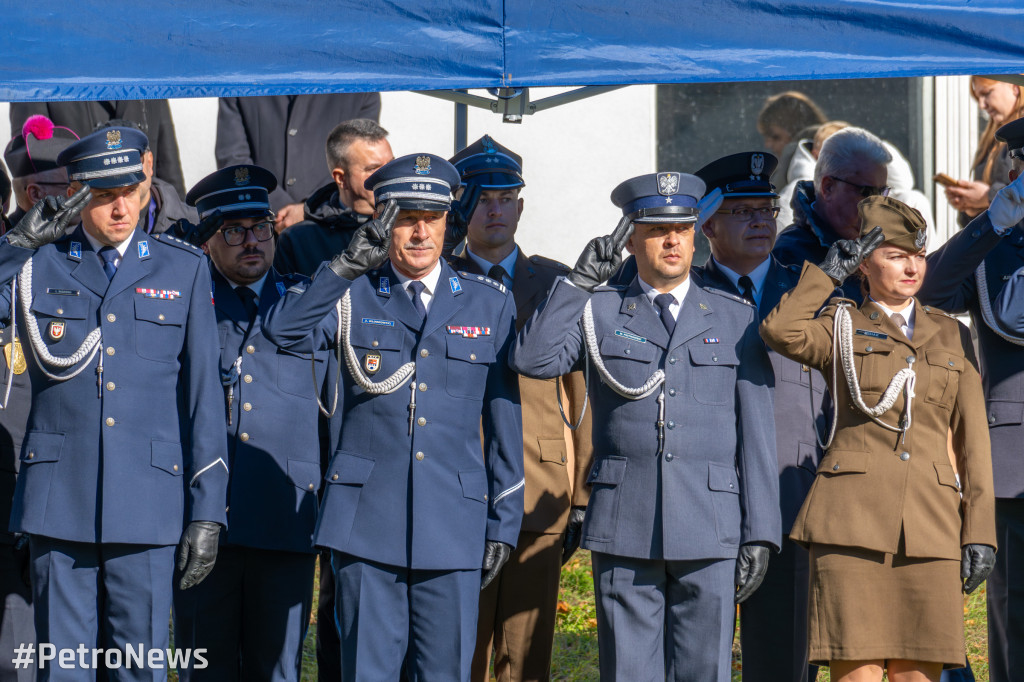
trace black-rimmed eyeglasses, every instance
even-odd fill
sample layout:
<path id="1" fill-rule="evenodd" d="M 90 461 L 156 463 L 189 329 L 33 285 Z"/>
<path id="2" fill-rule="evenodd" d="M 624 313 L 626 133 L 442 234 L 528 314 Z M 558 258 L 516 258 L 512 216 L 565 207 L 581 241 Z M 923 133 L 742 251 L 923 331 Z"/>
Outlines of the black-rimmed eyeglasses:
<path id="1" fill-rule="evenodd" d="M 226 227 L 220 231 L 226 243 L 230 246 L 237 246 L 243 244 L 246 239 L 246 232 L 251 231 L 258 242 L 263 242 L 272 238 L 274 233 L 274 223 L 269 221 L 264 221 L 248 227 L 238 226 Z"/>
<path id="2" fill-rule="evenodd" d="M 747 222 L 751 220 L 755 217 L 760 220 L 767 220 L 777 218 L 780 212 L 780 207 L 776 206 L 754 208 L 746 207 L 731 209 L 720 209 L 716 213 L 729 214 L 741 221 Z"/>
<path id="3" fill-rule="evenodd" d="M 854 188 L 864 199 L 873 196 L 888 196 L 891 190 L 890 186 L 881 186 L 879 187 L 867 185 L 861 185 L 836 176 L 829 176 L 834 180 L 848 185 Z"/>

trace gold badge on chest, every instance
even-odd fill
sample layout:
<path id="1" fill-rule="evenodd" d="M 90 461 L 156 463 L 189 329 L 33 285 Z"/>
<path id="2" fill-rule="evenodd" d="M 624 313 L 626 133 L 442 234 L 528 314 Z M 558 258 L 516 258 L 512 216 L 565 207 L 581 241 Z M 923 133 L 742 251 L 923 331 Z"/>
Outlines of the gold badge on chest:
<path id="1" fill-rule="evenodd" d="M 12 343 L 9 343 L 4 346 L 4 354 L 9 368 L 17 375 L 24 373 L 27 368 L 26 359 L 20 341 L 16 340 Z"/>

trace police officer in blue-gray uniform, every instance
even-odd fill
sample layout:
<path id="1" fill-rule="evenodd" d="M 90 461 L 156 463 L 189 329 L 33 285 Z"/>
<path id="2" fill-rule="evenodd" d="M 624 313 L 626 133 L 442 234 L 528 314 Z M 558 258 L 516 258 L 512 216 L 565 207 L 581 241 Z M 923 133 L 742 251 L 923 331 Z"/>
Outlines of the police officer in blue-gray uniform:
<path id="1" fill-rule="evenodd" d="M 996 682 L 1018 679 L 1024 669 L 1024 600 L 1016 586 L 1024 580 L 1024 467 L 1019 453 L 1024 434 L 1024 339 L 1019 323 L 1019 271 L 1024 262 L 1024 118 L 1002 125 L 995 137 L 1008 145 L 1012 163 L 1008 184 L 995 195 L 988 209 L 928 257 L 928 269 L 918 300 L 952 313 L 970 313 L 977 336 L 982 380 L 987 403 L 996 499 L 996 524 L 999 547 L 994 568 L 987 581 L 989 662 L 991 679 Z M 996 300 L 1006 284 L 1001 301 Z"/>
<path id="2" fill-rule="evenodd" d="M 824 380 L 816 371 L 768 350 L 774 376 L 773 393 L 783 541 L 781 554 L 770 561 L 762 586 L 740 607 L 743 674 L 744 681 L 803 682 L 816 679 L 817 668 L 808 666 L 807 636 L 808 552 L 788 539 L 787 535 L 811 486 L 822 453 L 815 431 L 827 433 L 824 413 L 828 409 Z M 756 305 L 760 321 L 778 304 L 783 294 L 796 285 L 801 268 L 781 265 L 771 253 L 775 241 L 778 192 L 770 182 L 778 160 L 768 152 L 742 152 L 722 157 L 695 172 L 709 188 L 719 188 L 723 194 L 723 205 L 703 223 L 702 230 L 710 242 L 711 255 L 703 267 L 695 268 L 693 273 L 707 285 L 737 295 Z"/>
<path id="3" fill-rule="evenodd" d="M 71 184 L 67 202 L 50 196 L 32 208 L 0 244 L 0 281 L 4 283 L 0 317 L 17 324 L 31 372 L 33 401 L 12 514 L 11 530 L 30 534 L 37 638 L 61 648 L 97 647 L 122 651 L 99 659 L 119 668 L 118 679 L 163 679 L 166 671 L 127 664 L 125 646 L 166 649 L 176 544 L 180 539 L 177 563 L 183 588 L 203 579 L 215 561 L 219 531 L 226 522 L 227 452 L 218 410 L 208 409 L 222 398 L 216 354 L 216 321 L 209 300 L 209 270 L 202 252 L 188 244 L 148 236 L 136 229 L 145 135 L 131 128 L 112 128 L 86 137 L 62 151 L 59 161 L 67 167 Z M 94 679 L 92 669 L 57 670 L 59 679 Z M 38 676 L 48 680 L 55 666 L 51 663 Z"/>
<path id="4" fill-rule="evenodd" d="M 495 576 L 516 544 L 523 511 L 522 429 L 517 378 L 506 363 L 514 334 L 515 305 L 506 286 L 482 276 L 452 271 L 441 258 L 451 192 L 461 182 L 455 167 L 439 156 L 415 153 L 387 163 L 365 181 L 374 193 L 377 217 L 360 227 L 346 251 L 320 267 L 308 288 L 293 286 L 264 319 L 264 335 L 284 349 L 306 350 L 340 342 L 344 360 L 339 443 L 325 476 L 326 487 L 314 539 L 317 545 L 331 548 L 337 588 L 336 622 L 341 639 L 343 679 L 397 680 L 405 662 L 409 679 L 468 680 L 475 641 L 479 590 Z"/>
<path id="5" fill-rule="evenodd" d="M 587 481 L 592 489 L 583 529 L 582 546 L 593 552 L 601 679 L 729 681 L 735 609 L 761 582 L 770 551 L 781 544 L 778 486 L 770 381 L 772 371 L 757 333 L 755 308 L 737 296 L 703 287 L 689 277 L 695 227 L 720 203 L 717 189 L 701 200 L 706 185 L 695 176 L 672 172 L 645 175 L 621 183 L 611 195 L 624 216 L 612 235 L 591 240 L 566 280 L 559 281 L 518 337 L 509 360 L 515 370 L 537 379 L 558 376 L 588 361 L 592 364 L 590 390 L 594 429 L 594 464 Z M 638 273 L 628 286 L 600 286 L 619 266 L 623 246 L 635 255 Z"/>
<path id="6" fill-rule="evenodd" d="M 219 409 L 226 417 L 230 475 L 228 532 L 222 539 L 216 567 L 200 586 L 175 592 L 175 641 L 177 648 L 206 648 L 207 667 L 181 670 L 181 680 L 237 680 L 298 681 L 301 675 L 302 647 L 310 616 L 315 558 L 311 539 L 316 518 L 317 496 L 321 478 L 317 399 L 323 388 L 327 350 L 306 354 L 283 350 L 270 343 L 262 333 L 262 318 L 292 284 L 308 281 L 301 277 L 280 275 L 272 267 L 276 235 L 268 196 L 278 182 L 268 170 L 251 164 L 222 169 L 201 180 L 188 194 L 186 203 L 197 208 L 203 220 L 188 235 L 203 246 L 212 261 L 213 293 L 220 339 L 220 371 L 225 393 Z M 217 403 L 205 408 L 217 412 Z"/>

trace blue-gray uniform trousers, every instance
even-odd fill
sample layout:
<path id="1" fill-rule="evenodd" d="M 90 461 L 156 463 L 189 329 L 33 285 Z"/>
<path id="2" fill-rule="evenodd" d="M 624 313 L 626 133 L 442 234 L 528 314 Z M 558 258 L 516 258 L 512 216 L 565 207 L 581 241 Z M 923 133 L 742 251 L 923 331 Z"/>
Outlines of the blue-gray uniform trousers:
<path id="1" fill-rule="evenodd" d="M 409 680 L 468 680 L 475 637 L 480 574 L 485 541 L 492 540 L 515 546 L 523 512 L 522 431 L 517 378 L 505 361 L 514 335 L 515 307 L 510 293 L 499 283 L 454 271 L 444 263 L 426 320 L 420 317 L 389 263 L 378 270 L 348 282 L 323 266 L 308 287 L 294 285 L 264 319 L 264 334 L 283 349 L 303 350 L 333 346 L 338 323 L 334 305 L 347 294 L 351 305 L 350 345 L 359 367 L 369 381 L 381 382 L 407 363 L 415 362 L 415 376 L 391 393 L 371 394 L 355 381 L 352 367 L 344 368 L 336 450 L 324 477 L 326 487 L 313 541 L 333 550 L 343 680 L 393 680 L 405 661 Z"/>
<path id="2" fill-rule="evenodd" d="M 80 225 L 71 235 L 31 252 L 0 240 L 0 282 L 9 283 L 30 258 L 33 266 L 31 310 L 40 331 L 40 342 L 55 356 L 69 356 L 95 327 L 101 329 L 101 348 L 79 375 L 62 382 L 45 377 L 30 342 L 22 306 L 17 307 L 18 326 L 32 381 L 32 409 L 21 453 L 21 467 L 12 510 L 11 530 L 30 534 L 38 640 L 63 648 L 133 645 L 159 649 L 167 646 L 174 550 L 185 523 L 198 519 L 226 524 L 227 455 L 220 413 L 205 408 L 221 400 L 216 351 L 216 321 L 210 301 L 209 269 L 201 251 L 166 237 L 134 232 L 113 278 L 108 280 Z M 50 668 L 39 672 L 42 679 L 95 679 L 95 670 Z M 120 667 L 117 679 L 162 679 L 167 670 Z M 0 318 L 11 318 L 10 287 L 0 286 Z"/>
<path id="3" fill-rule="evenodd" d="M 768 361 L 756 329 L 754 308 L 733 296 L 692 284 L 684 300 L 671 338 L 636 278 L 627 286 L 598 287 L 592 295 L 559 281 L 520 334 L 509 359 L 514 369 L 528 376 L 548 379 L 578 367 L 582 353 L 581 317 L 588 298 L 592 305 L 596 342 L 609 374 L 627 387 L 639 387 L 659 368 L 666 372 L 664 446 L 659 449 L 659 391 L 639 400 L 623 399 L 592 371 L 589 387 L 594 425 L 595 462 L 587 481 L 592 488 L 581 544 L 593 552 L 602 680 L 729 680 L 734 604 L 734 567 L 738 546 L 748 542 L 781 543 L 778 484 Z"/>
<path id="4" fill-rule="evenodd" d="M 250 324 L 243 302 L 218 270 L 211 267 L 220 346 L 220 365 L 225 388 L 220 403 L 208 407 L 223 415 L 229 394 L 231 419 L 225 419 L 230 460 L 229 521 L 213 571 L 202 583 L 184 591 L 175 588 L 174 607 L 175 639 L 177 646 L 207 649 L 207 666 L 181 670 L 182 682 L 243 680 L 296 681 L 301 678 L 302 648 L 309 621 L 315 563 L 312 540 L 321 477 L 317 398 L 323 391 L 327 351 L 304 353 L 281 350 L 262 335 L 262 318 L 292 284 L 308 282 L 299 276 L 282 276 L 271 268 L 260 289 L 255 320 Z"/>

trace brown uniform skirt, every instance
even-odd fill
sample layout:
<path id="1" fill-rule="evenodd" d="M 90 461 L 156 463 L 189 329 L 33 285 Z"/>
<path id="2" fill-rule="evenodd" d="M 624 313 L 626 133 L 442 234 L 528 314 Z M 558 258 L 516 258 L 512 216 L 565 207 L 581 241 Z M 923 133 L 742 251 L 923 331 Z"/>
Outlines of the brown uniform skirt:
<path id="1" fill-rule="evenodd" d="M 944 559 L 919 559 L 905 557 L 902 541 L 898 553 L 890 554 L 862 549 L 819 544 L 810 545 L 809 657 L 812 664 L 826 665 L 832 660 L 877 660 L 900 659 L 943 663 L 946 668 L 963 667 L 965 659 L 964 623 L 959 561 Z"/>

